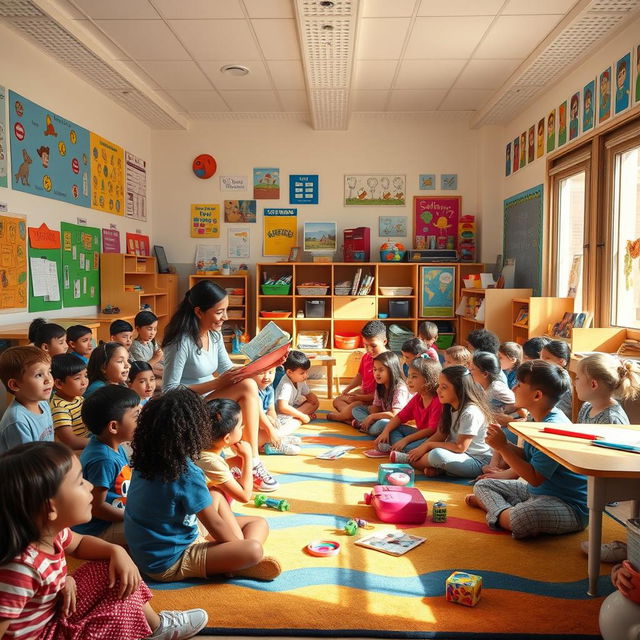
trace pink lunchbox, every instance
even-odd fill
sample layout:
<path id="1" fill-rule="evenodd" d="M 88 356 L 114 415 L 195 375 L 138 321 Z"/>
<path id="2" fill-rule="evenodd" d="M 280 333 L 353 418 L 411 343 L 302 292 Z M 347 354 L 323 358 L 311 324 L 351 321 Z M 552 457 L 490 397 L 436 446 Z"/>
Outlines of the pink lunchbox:
<path id="1" fill-rule="evenodd" d="M 420 524 L 426 520 L 428 509 L 427 503 L 421 492 L 416 487 L 376 485 L 371 492 L 364 496 L 365 502 L 373 506 L 377 516 L 383 522 L 406 524 Z"/>

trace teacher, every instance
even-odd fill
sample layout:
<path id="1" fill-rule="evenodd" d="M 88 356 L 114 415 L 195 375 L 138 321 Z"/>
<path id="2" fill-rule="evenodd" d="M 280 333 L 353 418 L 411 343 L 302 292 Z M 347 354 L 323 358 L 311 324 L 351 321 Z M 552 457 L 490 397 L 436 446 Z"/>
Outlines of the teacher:
<path id="1" fill-rule="evenodd" d="M 206 399 L 223 398 L 234 400 L 240 405 L 242 411 L 244 434 L 252 449 L 254 488 L 258 491 L 268 492 L 278 489 L 278 483 L 269 473 L 259 457 L 258 439 L 259 421 L 259 399 L 257 383 L 251 378 L 237 380 L 235 368 L 226 351 L 221 332 L 223 324 L 227 319 L 228 295 L 224 289 L 210 280 L 201 280 L 188 291 L 166 328 L 162 345 L 165 363 L 163 385 L 165 390 L 183 385 L 202 395 L 206 395 Z"/>

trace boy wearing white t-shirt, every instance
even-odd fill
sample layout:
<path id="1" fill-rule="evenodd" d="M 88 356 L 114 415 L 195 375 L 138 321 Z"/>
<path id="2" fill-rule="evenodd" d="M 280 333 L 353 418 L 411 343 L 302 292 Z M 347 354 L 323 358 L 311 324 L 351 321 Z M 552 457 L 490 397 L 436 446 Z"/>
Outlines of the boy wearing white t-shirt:
<path id="1" fill-rule="evenodd" d="M 301 423 L 306 424 L 316 417 L 315 412 L 318 408 L 319 401 L 316 395 L 310 392 L 309 387 L 305 382 L 308 376 L 308 371 L 311 366 L 309 358 L 302 352 L 293 350 L 289 352 L 288 356 L 284 364 L 285 374 L 278 385 L 275 395 L 278 418 L 280 429 L 292 432 Z M 295 428 L 291 429 L 296 424 Z"/>

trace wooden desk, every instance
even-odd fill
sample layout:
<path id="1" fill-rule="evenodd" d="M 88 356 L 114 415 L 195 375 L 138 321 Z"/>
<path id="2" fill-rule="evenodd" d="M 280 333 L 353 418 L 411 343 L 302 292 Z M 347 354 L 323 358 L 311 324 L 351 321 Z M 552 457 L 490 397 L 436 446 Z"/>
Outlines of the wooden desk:
<path id="1" fill-rule="evenodd" d="M 30 322 L 26 323 L 22 323 L 0 327 L 0 339 L 15 341 L 20 346 L 30 345 L 28 337 Z M 82 323 L 77 319 L 73 318 L 52 319 L 48 322 L 58 324 L 66 330 L 70 326 Z M 81 322 L 86 326 L 91 329 L 94 339 L 97 343 L 97 330 L 100 324 L 95 322 Z"/>
<path id="2" fill-rule="evenodd" d="M 86 326 L 90 326 L 90 323 L 95 323 L 97 327 L 97 338 L 96 343 L 100 340 L 107 342 L 110 340 L 110 331 L 109 331 L 111 323 L 116 320 L 124 320 L 133 325 L 133 322 L 136 314 L 105 314 L 101 313 L 76 319 L 78 320 L 73 323 L 78 324 L 82 324 Z"/>
<path id="3" fill-rule="evenodd" d="M 589 441 L 570 437 L 542 433 L 541 429 L 548 425 L 563 429 L 563 425 L 551 425 L 538 423 L 513 422 L 508 425 L 510 430 L 570 470 L 587 477 L 589 518 L 589 553 L 588 557 L 589 595 L 597 596 L 597 583 L 600 566 L 600 551 L 602 532 L 602 516 L 605 506 L 610 502 L 616 500 L 633 500 L 633 517 L 640 516 L 640 454 L 625 452 L 592 446 Z M 628 438 L 630 433 L 635 434 L 640 442 L 640 426 L 613 425 L 566 425 L 569 429 L 606 437 L 616 442 L 616 432 L 623 432 Z"/>

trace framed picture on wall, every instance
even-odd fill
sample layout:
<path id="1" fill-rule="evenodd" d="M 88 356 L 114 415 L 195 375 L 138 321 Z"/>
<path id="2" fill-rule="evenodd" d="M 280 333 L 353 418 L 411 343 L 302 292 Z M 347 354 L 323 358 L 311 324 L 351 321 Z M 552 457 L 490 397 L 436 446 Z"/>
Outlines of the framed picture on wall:
<path id="1" fill-rule="evenodd" d="M 413 203 L 413 237 L 415 249 L 455 249 L 457 245 L 457 238 L 458 224 L 461 213 L 462 196 L 414 196 Z"/>
<path id="2" fill-rule="evenodd" d="M 355 175 L 351 174 L 345 176 L 344 191 L 344 205 L 348 206 L 353 205 L 359 206 L 366 205 L 386 206 L 393 205 L 405 206 L 406 180 L 406 175 L 382 174 L 373 174 Z"/>
<path id="3" fill-rule="evenodd" d="M 334 222 L 304 222 L 304 236 L 303 251 L 319 253 L 333 253 L 337 251 L 337 224 Z"/>

